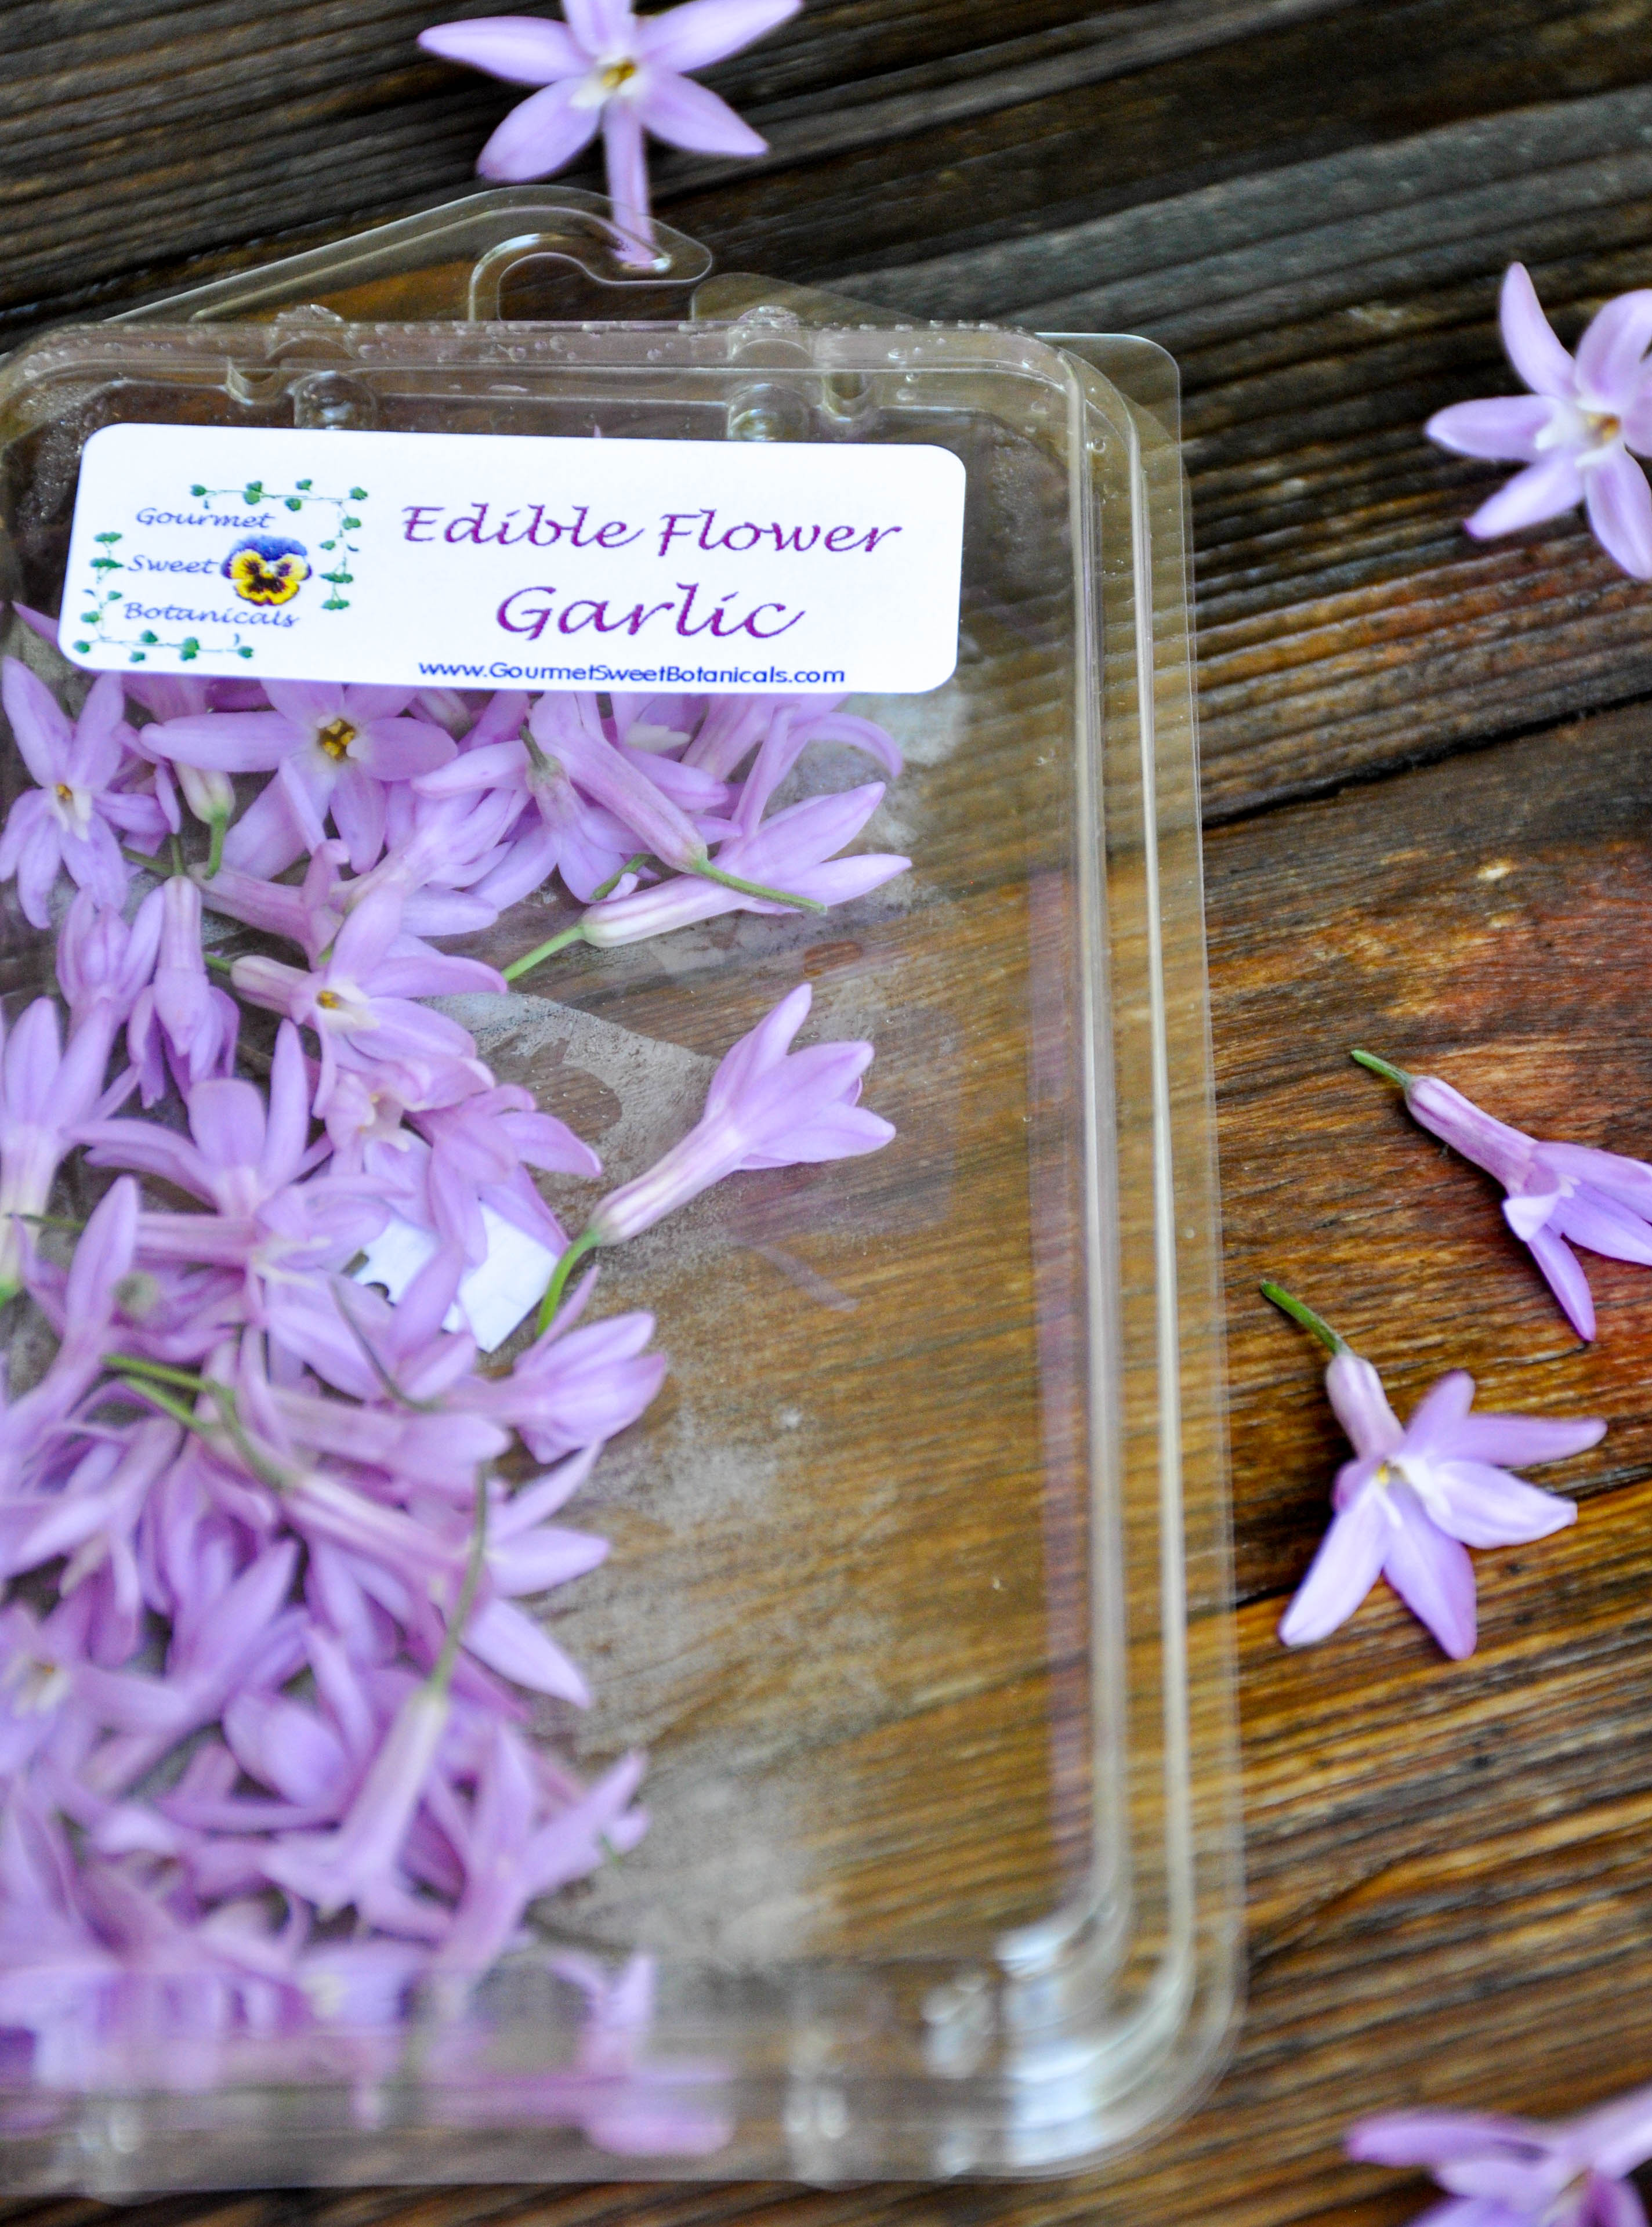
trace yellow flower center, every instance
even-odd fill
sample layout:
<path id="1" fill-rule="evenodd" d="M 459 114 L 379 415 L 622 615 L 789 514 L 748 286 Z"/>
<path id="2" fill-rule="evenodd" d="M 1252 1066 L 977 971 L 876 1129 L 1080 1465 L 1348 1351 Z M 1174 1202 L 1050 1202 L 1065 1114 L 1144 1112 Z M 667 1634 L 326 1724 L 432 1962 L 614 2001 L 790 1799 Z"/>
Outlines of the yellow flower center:
<path id="1" fill-rule="evenodd" d="M 69 785 L 61 782 L 55 785 L 55 794 L 59 801 L 67 806 L 72 806 L 73 801 L 73 791 Z"/>
<path id="2" fill-rule="evenodd" d="M 637 66 L 635 61 L 626 59 L 615 61 L 601 70 L 599 81 L 604 92 L 610 94 L 616 93 L 637 74 Z"/>
<path id="3" fill-rule="evenodd" d="M 71 1682 L 67 1670 L 50 1660 L 19 1656 L 9 1669 L 0 1684 L 10 1691 L 13 1715 L 44 1713 L 56 1707 L 67 1694 Z"/>
<path id="4" fill-rule="evenodd" d="M 317 740 L 323 750 L 335 760 L 343 758 L 356 736 L 357 730 L 341 717 L 336 718 L 319 731 Z"/>
<path id="5" fill-rule="evenodd" d="M 342 1006 L 344 1001 L 336 992 L 328 989 L 317 992 L 316 1004 L 326 1010 L 336 1010 Z"/>

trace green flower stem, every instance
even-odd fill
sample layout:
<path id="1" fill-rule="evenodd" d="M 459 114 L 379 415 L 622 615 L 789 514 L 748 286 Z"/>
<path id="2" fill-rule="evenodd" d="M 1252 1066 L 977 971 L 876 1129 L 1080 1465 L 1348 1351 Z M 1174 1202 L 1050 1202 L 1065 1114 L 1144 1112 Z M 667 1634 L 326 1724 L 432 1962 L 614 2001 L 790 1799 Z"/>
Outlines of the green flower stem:
<path id="1" fill-rule="evenodd" d="M 1333 1355 L 1352 1351 L 1347 1343 L 1317 1313 L 1270 1279 L 1263 1279 L 1259 1287 L 1261 1294 L 1300 1326 L 1319 1339 Z"/>
<path id="2" fill-rule="evenodd" d="M 572 1241 L 559 1258 L 539 1306 L 535 1326 L 535 1336 L 542 1336 L 555 1318 L 573 1270 L 583 1259 L 596 1249 L 600 1241 L 589 1228 Z"/>
<path id="3" fill-rule="evenodd" d="M 205 870 L 206 876 L 209 879 L 217 875 L 221 867 L 223 849 L 228 824 L 227 815 L 220 814 L 210 820 L 210 846 Z"/>
<path id="4" fill-rule="evenodd" d="M 825 903 L 800 895 L 775 889 L 727 873 L 709 860 L 694 867 L 692 871 L 703 877 L 743 894 L 808 913 L 823 916 L 830 909 Z"/>
<path id="5" fill-rule="evenodd" d="M 512 962 L 501 971 L 507 982 L 514 981 L 545 960 L 584 937 L 584 931 L 583 919 Z"/>
<path id="6" fill-rule="evenodd" d="M 137 1357 L 116 1354 L 103 1356 L 103 1364 L 117 1375 L 126 1389 L 150 1400 L 186 1426 L 209 1442 L 212 1435 L 196 1415 L 159 1388 L 166 1383 L 211 1398 L 219 1412 L 223 1429 L 250 1472 L 273 1490 L 283 1490 L 294 1481 L 286 1472 L 265 1459 L 252 1443 L 240 1420 L 233 1390 L 219 1382 Z"/>
<path id="7" fill-rule="evenodd" d="M 233 961 L 210 951 L 203 950 L 202 956 L 205 965 L 226 976 L 232 975 Z"/>
<path id="8" fill-rule="evenodd" d="M 211 1382 L 198 1375 L 140 1357 L 112 1353 L 101 1356 L 102 1367 L 126 1376 L 140 1376 L 189 1391 L 200 1397 L 214 1388 Z"/>
<path id="9" fill-rule="evenodd" d="M 83 1232 L 86 1225 L 83 1220 L 70 1217 L 30 1213 L 16 1210 L 14 1218 L 41 1228 L 62 1229 L 78 1234 Z"/>
<path id="10" fill-rule="evenodd" d="M 157 1385 L 135 1377 L 118 1375 L 117 1381 L 124 1390 L 154 1405 L 187 1429 L 211 1443 L 213 1436 L 193 1412 Z"/>
<path id="11" fill-rule="evenodd" d="M 609 896 L 625 876 L 649 864 L 651 854 L 642 853 L 631 857 L 611 876 L 603 882 L 593 891 L 590 903 L 598 903 Z"/>
<path id="12" fill-rule="evenodd" d="M 1409 1089 L 1415 1078 L 1408 1072 L 1360 1049 L 1352 1049 L 1349 1056 L 1354 1062 L 1381 1078 L 1405 1090 Z"/>

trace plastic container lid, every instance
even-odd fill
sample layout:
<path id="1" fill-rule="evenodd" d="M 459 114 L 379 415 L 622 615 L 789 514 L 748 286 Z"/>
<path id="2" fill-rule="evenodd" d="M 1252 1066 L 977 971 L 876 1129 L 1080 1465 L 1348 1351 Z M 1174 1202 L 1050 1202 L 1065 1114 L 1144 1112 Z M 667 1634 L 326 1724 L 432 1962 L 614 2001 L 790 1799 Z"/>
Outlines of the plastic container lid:
<path id="1" fill-rule="evenodd" d="M 866 1160 L 741 1176 L 611 1258 L 603 1307 L 651 1306 L 674 1369 L 667 1397 L 605 1452 L 574 1511 L 614 1541 L 607 1565 L 558 1594 L 557 1638 L 594 1673 L 590 1711 L 545 1705 L 541 1730 L 585 1772 L 642 1745 L 652 1828 L 625 1860 L 538 1906 L 535 1937 L 468 1993 L 414 1988 L 369 2020 L 320 2002 L 272 2032 L 135 1984 L 108 2013 L 126 2039 L 89 2069 L 0 2049 L 8 2189 L 117 2195 L 225 2185 L 780 2176 L 817 2181 L 1065 2173 L 1150 2134 L 1211 2076 L 1235 2011 L 1241 1944 L 1215 1179 L 1184 536 L 1174 365 L 1144 341 L 916 324 L 754 277 L 707 279 L 705 251 L 664 231 L 656 271 L 626 271 L 595 196 L 533 187 L 486 193 L 99 325 L 48 333 L 0 373 L 7 585 L 27 603 L 57 609 L 81 448 L 115 421 L 944 445 L 969 475 L 959 667 L 932 694 L 852 702 L 896 734 L 908 759 L 865 839 L 914 858 L 910 875 L 820 920 L 737 915 L 620 952 L 569 954 L 524 994 L 455 1002 L 488 1062 L 590 1138 L 622 1180 L 692 1119 L 712 1057 L 797 979 L 812 981 L 820 1034 L 876 1041 L 868 1101 L 897 1123 L 897 1142 Z M 7 1010 L 50 979 L 50 944 L 6 912 Z M 545 915 L 533 898 L 463 947 L 501 961 L 540 937 Z M 63 683 L 72 671 L 12 620 L 5 645 Z M 821 786 L 864 775 L 823 758 Z"/>

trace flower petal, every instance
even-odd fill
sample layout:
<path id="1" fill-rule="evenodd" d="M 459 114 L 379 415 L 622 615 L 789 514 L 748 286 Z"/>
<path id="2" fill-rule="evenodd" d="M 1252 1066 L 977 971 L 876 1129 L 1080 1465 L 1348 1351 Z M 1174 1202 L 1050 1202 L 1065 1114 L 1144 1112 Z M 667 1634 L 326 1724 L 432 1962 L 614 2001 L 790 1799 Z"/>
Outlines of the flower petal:
<path id="1" fill-rule="evenodd" d="M 667 71 L 653 78 L 635 108 L 641 121 L 654 136 L 679 148 L 711 153 L 755 155 L 766 151 L 769 144 L 716 94 L 693 80 Z M 722 0 L 705 0 L 705 4 L 722 4 Z"/>
<path id="2" fill-rule="evenodd" d="M 43 930 L 50 925 L 49 898 L 61 861 L 61 830 L 55 819 L 48 809 L 35 821 L 20 850 L 16 870 L 16 887 L 21 910 L 34 927 Z"/>
<path id="3" fill-rule="evenodd" d="M 1596 1318 L 1592 1299 L 1584 1272 L 1564 1240 L 1546 1228 L 1534 1233 L 1528 1241 L 1528 1249 L 1573 1328 L 1585 1341 L 1593 1341 L 1596 1332 Z"/>
<path id="4" fill-rule="evenodd" d="M 1401 1485 L 1392 1491 L 1389 1501 L 1398 1522 L 1390 1534 L 1381 1573 L 1410 1610 L 1430 1630 L 1444 1650 L 1456 1660 L 1473 1653 L 1476 1643 L 1476 1593 L 1472 1566 L 1465 1547 L 1435 1525 L 1410 1490 Z"/>
<path id="5" fill-rule="evenodd" d="M 1506 272 L 1500 297 L 1500 323 L 1505 348 L 1514 367 L 1534 393 L 1572 399 L 1575 393 L 1575 373 L 1572 359 L 1556 337 L 1541 308 L 1527 270 L 1516 262 Z"/>
<path id="6" fill-rule="evenodd" d="M 1548 2130 L 1537 2122 L 1493 2115 L 1421 2109 L 1375 2115 L 1355 2122 L 1344 2136 L 1344 2153 L 1355 2160 L 1397 2166 L 1426 2166 L 1482 2155 L 1495 2147 L 1510 2141 L 1548 2146 Z"/>
<path id="7" fill-rule="evenodd" d="M 1547 1228 L 1562 1202 L 1560 1192 L 1557 1189 L 1545 1191 L 1514 1191 L 1503 1201 L 1502 1212 L 1508 1227 L 1521 1241 L 1528 1243 L 1539 1230 Z"/>
<path id="8" fill-rule="evenodd" d="M 1560 1203 L 1549 1225 L 1567 1241 L 1605 1256 L 1652 1266 L 1652 1224 L 1644 1217 L 1585 1184 Z"/>
<path id="9" fill-rule="evenodd" d="M 333 790 L 330 809 L 335 827 L 348 847 L 350 864 L 354 873 L 365 873 L 375 864 L 384 846 L 386 826 L 386 801 L 383 783 L 359 764 L 347 763 Z"/>
<path id="10" fill-rule="evenodd" d="M 49 787 L 61 778 L 73 739 L 72 725 L 46 684 L 18 659 L 7 657 L 0 669 L 0 697 L 18 750 L 34 780 L 42 787 Z"/>
<path id="11" fill-rule="evenodd" d="M 513 108 L 498 126 L 478 156 L 476 168 L 481 175 L 506 183 L 544 177 L 566 164 L 596 136 L 602 112 L 595 108 L 574 108 L 571 99 L 582 80 L 564 80 L 548 86 Z"/>
<path id="12" fill-rule="evenodd" d="M 303 740 L 292 721 L 277 711 L 248 712 L 207 712 L 152 724 L 144 730 L 145 746 L 161 756 L 195 766 L 233 773 L 271 770 Z"/>
<path id="13" fill-rule="evenodd" d="M 1380 1573 L 1394 1535 L 1380 1494 L 1373 1490 L 1359 1495 L 1349 1508 L 1335 1516 L 1311 1565 L 1279 1625 L 1279 1637 L 1286 1645 L 1302 1645 L 1321 1640 L 1349 1618 L 1363 1601 Z"/>
<path id="14" fill-rule="evenodd" d="M 483 71 L 507 82 L 541 87 L 564 77 L 585 74 L 592 59 L 582 50 L 566 25 L 528 16 L 504 16 L 431 26 L 419 34 L 418 42 L 427 53 Z"/>
<path id="15" fill-rule="evenodd" d="M 1542 396 L 1499 398 L 1470 401 L 1447 407 L 1428 418 L 1424 430 L 1429 438 L 1458 453 L 1484 459 L 1534 462 L 1539 452 L 1535 443 L 1554 414 L 1549 399 Z"/>
<path id="16" fill-rule="evenodd" d="M 584 1676 L 569 1657 L 529 1617 L 506 1600 L 495 1598 L 472 1616 L 465 1629 L 464 1643 L 468 1650 L 502 1675 L 533 1690 L 558 1696 L 579 1706 L 589 1706 L 591 1696 Z"/>
<path id="17" fill-rule="evenodd" d="M 1326 1369 L 1325 1388 L 1335 1414 L 1357 1453 L 1366 1458 L 1384 1456 L 1399 1449 L 1405 1434 L 1386 1396 L 1378 1373 L 1370 1362 L 1351 1351 L 1336 1354 Z"/>
<path id="18" fill-rule="evenodd" d="M 1595 2170 L 1588 2176 L 1585 2205 L 1579 2215 L 1579 2227 L 1647 2227 L 1645 2209 L 1634 2183 Z"/>
<path id="19" fill-rule="evenodd" d="M 1580 338 L 1575 357 L 1578 398 L 1581 405 L 1620 415 L 1634 403 L 1645 367 L 1646 352 L 1652 341 L 1652 290 L 1639 288 L 1613 298 L 1596 315 Z"/>
<path id="20" fill-rule="evenodd" d="M 1583 496 L 1583 484 L 1572 454 L 1559 450 L 1542 462 L 1533 464 L 1510 480 L 1464 521 L 1465 530 L 1476 538 L 1489 538 L 1520 529 L 1556 516 L 1572 508 Z"/>
<path id="21" fill-rule="evenodd" d="M 114 778 L 122 760 L 125 709 L 120 678 L 113 673 L 100 675 L 87 695 L 76 724 L 73 742 L 67 756 L 68 778 L 80 786 L 94 791 L 103 788 Z"/>
<path id="22" fill-rule="evenodd" d="M 573 36 L 592 58 L 635 53 L 638 27 L 628 0 L 564 0 L 564 14 Z"/>
<path id="23" fill-rule="evenodd" d="M 224 862 L 226 867 L 262 879 L 283 871 L 309 847 L 305 829 L 300 825 L 283 782 L 270 782 L 229 832 L 225 842 Z"/>
<path id="24" fill-rule="evenodd" d="M 639 56 L 667 71 L 694 71 L 723 58 L 760 38 L 798 12 L 802 0 L 686 0 L 686 3 L 638 21 L 636 43 Z"/>
<path id="25" fill-rule="evenodd" d="M 1447 1512 L 1441 1527 L 1465 1546 L 1482 1548 L 1528 1542 L 1550 1535 L 1576 1521 L 1575 1503 L 1531 1485 L 1497 1465 L 1454 1458 L 1432 1464 L 1432 1472 L 1447 1488 Z"/>
<path id="26" fill-rule="evenodd" d="M 381 780 L 406 779 L 433 771 L 456 757 L 456 744 L 443 731 L 427 723 L 409 718 L 376 719 L 362 727 L 349 749 L 349 759 Z"/>
<path id="27" fill-rule="evenodd" d="M 1426 1456 L 1469 1413 L 1474 1395 L 1474 1380 L 1465 1371 L 1452 1371 L 1438 1380 L 1413 1412 L 1406 1427 L 1403 1452 Z"/>
<path id="28" fill-rule="evenodd" d="M 1585 501 L 1590 526 L 1600 544 L 1625 572 L 1636 578 L 1652 578 L 1652 492 L 1641 465 L 1621 447 L 1591 469 L 1584 477 Z"/>
<path id="29" fill-rule="evenodd" d="M 1521 1467 L 1565 1458 L 1593 1447 L 1605 1434 L 1608 1426 L 1603 1419 L 1588 1417 L 1564 1420 L 1487 1413 L 1468 1416 L 1451 1433 L 1441 1448 L 1441 1458 L 1451 1461 L 1462 1459 Z"/>

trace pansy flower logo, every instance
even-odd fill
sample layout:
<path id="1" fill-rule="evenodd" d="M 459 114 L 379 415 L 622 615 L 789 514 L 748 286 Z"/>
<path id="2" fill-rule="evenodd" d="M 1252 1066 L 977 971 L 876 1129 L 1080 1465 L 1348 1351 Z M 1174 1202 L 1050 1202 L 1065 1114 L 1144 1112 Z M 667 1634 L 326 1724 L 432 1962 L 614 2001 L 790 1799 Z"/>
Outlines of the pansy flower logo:
<path id="1" fill-rule="evenodd" d="M 268 606 L 289 603 L 311 572 L 306 548 L 297 540 L 271 536 L 255 536 L 237 543 L 220 568 L 239 597 L 254 604 Z"/>

